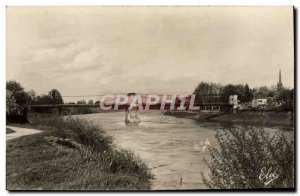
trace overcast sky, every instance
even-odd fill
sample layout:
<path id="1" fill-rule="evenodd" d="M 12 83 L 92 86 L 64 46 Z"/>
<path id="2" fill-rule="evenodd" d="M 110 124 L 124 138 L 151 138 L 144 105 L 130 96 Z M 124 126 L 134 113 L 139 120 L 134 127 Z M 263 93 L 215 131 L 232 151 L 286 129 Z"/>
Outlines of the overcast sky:
<path id="1" fill-rule="evenodd" d="M 58 89 L 62 95 L 82 95 L 135 92 L 146 93 L 191 93 L 200 81 L 215 82 L 225 84 L 243 84 L 247 83 L 252 87 L 264 85 L 270 86 L 277 84 L 279 66 L 282 70 L 283 85 L 292 88 L 294 79 L 293 28 L 293 7 L 251 8 L 181 7 L 156 7 L 148 8 L 132 7 L 112 8 L 96 7 L 92 8 L 68 7 L 33 7 L 20 8 L 14 7 L 7 7 L 7 80 L 14 79 L 21 83 L 27 90 L 35 90 L 38 94 L 47 92 L 53 88 Z"/>

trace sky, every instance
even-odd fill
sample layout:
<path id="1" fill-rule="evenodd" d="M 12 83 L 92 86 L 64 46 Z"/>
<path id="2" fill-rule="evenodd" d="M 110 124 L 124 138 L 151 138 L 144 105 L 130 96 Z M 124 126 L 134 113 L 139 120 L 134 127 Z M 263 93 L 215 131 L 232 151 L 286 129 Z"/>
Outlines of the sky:
<path id="1" fill-rule="evenodd" d="M 244 84 L 248 83 L 251 88 L 265 85 L 269 86 L 277 84 L 279 67 L 282 71 L 282 82 L 285 87 L 294 88 L 294 70 L 293 7 L 288 7 L 131 7 L 7 7 L 6 50 L 6 79 L 19 81 L 27 90 L 34 90 L 39 94 L 46 94 L 53 88 L 58 89 L 63 96 L 71 96 L 113 94 L 132 92 L 168 94 L 192 93 L 198 83 L 202 81 L 226 84 Z M 82 99 L 64 97 L 65 100 Z"/>

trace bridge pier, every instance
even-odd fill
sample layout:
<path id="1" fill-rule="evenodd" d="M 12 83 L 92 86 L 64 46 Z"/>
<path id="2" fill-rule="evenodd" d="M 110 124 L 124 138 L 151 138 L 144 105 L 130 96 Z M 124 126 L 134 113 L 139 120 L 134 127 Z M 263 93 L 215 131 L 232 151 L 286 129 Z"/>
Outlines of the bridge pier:
<path id="1" fill-rule="evenodd" d="M 139 123 L 140 121 L 140 119 L 138 115 L 138 110 L 135 108 L 134 108 L 130 110 L 128 109 L 126 110 L 125 117 L 125 121 L 126 125 L 128 123 Z"/>
<path id="2" fill-rule="evenodd" d="M 137 94 L 133 93 L 130 93 L 126 96 L 128 96 L 128 100 L 129 100 L 126 110 L 125 117 L 125 122 L 126 124 L 131 123 L 139 123 L 140 121 L 140 119 L 138 115 L 138 107 L 139 106 L 135 105 L 132 107 L 130 107 L 131 102 L 134 97 Z"/>

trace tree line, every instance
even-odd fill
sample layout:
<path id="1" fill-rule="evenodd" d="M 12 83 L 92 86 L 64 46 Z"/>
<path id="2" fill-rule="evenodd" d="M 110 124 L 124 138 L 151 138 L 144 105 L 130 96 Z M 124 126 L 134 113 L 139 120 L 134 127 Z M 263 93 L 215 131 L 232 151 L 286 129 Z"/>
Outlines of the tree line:
<path id="1" fill-rule="evenodd" d="M 224 96 L 228 100 L 229 95 L 237 95 L 241 103 L 251 102 L 253 98 L 271 98 L 274 100 L 281 101 L 284 107 L 288 110 L 294 110 L 294 89 L 289 89 L 283 87 L 279 89 L 274 86 L 269 87 L 265 86 L 254 88 L 250 88 L 248 84 L 243 85 L 241 84 L 234 85 L 234 84 L 221 85 L 221 84 L 210 82 L 210 83 L 202 81 L 198 84 L 193 93 L 200 97 L 207 96 Z M 28 91 L 25 91 L 23 86 L 15 80 L 11 80 L 6 82 L 6 109 L 7 113 L 19 113 L 28 105 L 58 104 L 63 104 L 64 102 L 60 93 L 57 89 L 53 89 L 48 92 L 48 94 L 36 95 L 36 92 L 32 90 Z M 93 104 L 93 100 L 89 100 L 87 103 L 85 100 L 81 100 L 76 102 L 79 104 Z M 68 104 L 76 104 L 71 102 Z"/>
<path id="2" fill-rule="evenodd" d="M 7 115 L 21 115 L 27 107 L 29 105 L 37 105 L 60 104 L 64 104 L 64 102 L 60 93 L 57 89 L 53 89 L 48 92 L 48 94 L 37 95 L 34 90 L 25 91 L 24 87 L 18 82 L 14 80 L 6 81 L 6 111 Z M 71 109 L 64 109 L 63 114 L 81 114 L 94 113 L 90 108 L 73 108 Z M 34 111 L 40 113 L 55 113 L 55 109 L 47 108 L 34 108 Z M 92 99 L 87 101 L 83 100 L 76 101 L 76 104 L 85 104 L 93 105 L 94 103 Z M 69 102 L 65 104 L 75 104 L 74 102 Z"/>
<path id="3" fill-rule="evenodd" d="M 290 89 L 282 87 L 278 88 L 274 86 L 269 87 L 265 86 L 258 87 L 254 88 L 250 88 L 248 84 L 243 85 L 241 84 L 233 85 L 235 84 L 230 84 L 224 85 L 216 83 L 211 82 L 211 83 L 201 81 L 197 86 L 193 92 L 200 97 L 211 96 L 223 96 L 228 100 L 229 95 L 238 95 L 238 99 L 240 100 L 240 103 L 244 103 L 251 102 L 255 98 L 266 98 L 276 102 L 276 101 L 282 103 L 283 107 L 287 110 L 294 110 L 294 89 Z"/>
<path id="4" fill-rule="evenodd" d="M 60 93 L 57 89 L 54 89 L 50 90 L 48 94 L 36 95 L 35 91 L 31 90 L 29 91 L 25 91 L 24 87 L 19 83 L 14 80 L 11 80 L 6 82 L 6 112 L 9 114 L 15 113 L 19 113 L 27 107 L 27 105 L 32 105 L 53 104 L 62 104 L 64 103 L 62 97 Z"/>

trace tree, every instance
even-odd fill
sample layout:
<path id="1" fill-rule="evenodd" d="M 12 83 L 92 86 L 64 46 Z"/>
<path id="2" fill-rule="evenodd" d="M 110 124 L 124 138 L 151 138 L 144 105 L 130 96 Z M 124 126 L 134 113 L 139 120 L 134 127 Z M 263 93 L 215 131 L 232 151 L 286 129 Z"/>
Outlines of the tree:
<path id="1" fill-rule="evenodd" d="M 251 89 L 250 89 L 248 84 L 246 82 L 245 89 L 245 101 L 247 102 L 252 101 L 253 97 L 253 94 Z"/>
<path id="2" fill-rule="evenodd" d="M 89 105 L 93 105 L 93 100 L 91 98 L 88 102 Z"/>
<path id="3" fill-rule="evenodd" d="M 21 84 L 13 80 L 6 82 L 6 90 L 9 91 L 10 91 L 12 97 L 13 96 L 15 100 L 16 105 L 17 103 L 20 109 L 25 107 L 26 105 L 26 94 L 23 87 L 22 88 Z"/>
<path id="4" fill-rule="evenodd" d="M 272 136 L 262 128 L 257 128 L 251 127 L 244 125 L 246 126 L 233 127 L 226 130 L 219 131 L 216 135 L 219 148 L 209 147 L 209 151 L 211 158 L 211 162 L 209 163 L 205 160 L 208 165 L 210 170 L 209 179 L 205 178 L 203 172 L 202 175 L 204 183 L 211 188 L 232 189 L 268 188 L 294 188 L 294 145 L 293 141 L 288 141 L 283 133 L 278 132 Z M 268 183 L 270 179 L 266 179 L 266 174 L 269 170 L 268 176 L 269 178 L 272 172 L 274 180 Z"/>
<path id="5" fill-rule="evenodd" d="M 36 97 L 35 96 L 35 100 L 33 105 L 45 105 L 52 104 L 52 99 L 47 95 L 41 94 L 43 95 L 40 95 Z M 34 108 L 34 112 L 35 111 L 39 113 L 49 113 L 53 112 L 53 109 L 49 108 L 39 107 L 41 108 Z"/>
<path id="6" fill-rule="evenodd" d="M 18 103 L 17 105 L 16 101 L 15 97 L 14 97 L 12 92 L 9 90 L 7 90 L 6 93 L 6 113 L 10 115 L 10 114 L 14 114 L 18 113 L 19 109 L 18 108 Z"/>
<path id="7" fill-rule="evenodd" d="M 198 85 L 194 91 L 194 94 L 196 94 L 200 96 L 205 96 L 209 94 L 209 91 L 210 87 L 209 83 L 203 82 L 202 82 L 199 84 Z"/>
<path id="8" fill-rule="evenodd" d="M 49 98 L 50 97 L 52 105 L 53 104 L 63 104 L 63 100 L 61 95 L 57 89 L 52 89 L 48 94 Z"/>
<path id="9" fill-rule="evenodd" d="M 292 111 L 293 113 L 294 107 L 294 89 L 290 90 L 283 87 L 281 87 L 280 90 L 277 91 L 275 96 L 276 100 L 280 101 L 283 104 L 280 107 L 281 110 L 286 111 Z"/>
<path id="10" fill-rule="evenodd" d="M 194 94 L 201 96 L 199 97 L 204 96 L 205 96 L 212 95 L 210 96 L 218 95 L 222 92 L 222 88 L 223 88 L 221 84 L 213 83 L 202 82 L 199 84 L 198 85 L 194 91 Z"/>
<path id="11" fill-rule="evenodd" d="M 36 98 L 36 92 L 33 90 L 29 90 L 31 91 L 27 91 L 25 94 L 26 103 L 27 105 L 31 105 L 35 104 Z"/>
<path id="12" fill-rule="evenodd" d="M 263 87 L 255 88 L 253 92 L 253 96 L 256 98 L 266 98 L 270 96 L 271 94 L 271 93 L 270 89 L 266 86 L 261 86 Z"/>
<path id="13" fill-rule="evenodd" d="M 86 104 L 86 102 L 83 98 L 83 100 L 77 101 L 77 104 Z"/>
<path id="14" fill-rule="evenodd" d="M 287 102 L 291 100 L 291 90 L 287 89 L 282 87 L 281 89 L 277 91 L 276 98 L 276 99 L 280 100 L 284 102 Z"/>
<path id="15" fill-rule="evenodd" d="M 39 105 L 50 104 L 52 104 L 52 99 L 47 95 L 42 95 L 44 94 L 41 95 L 36 97 L 36 102 L 35 103 Z"/>
<path id="16" fill-rule="evenodd" d="M 235 86 L 231 84 L 227 84 L 229 85 L 225 85 L 223 89 L 222 94 L 223 94 L 229 97 L 231 95 L 236 95 L 237 93 L 236 86 Z"/>

